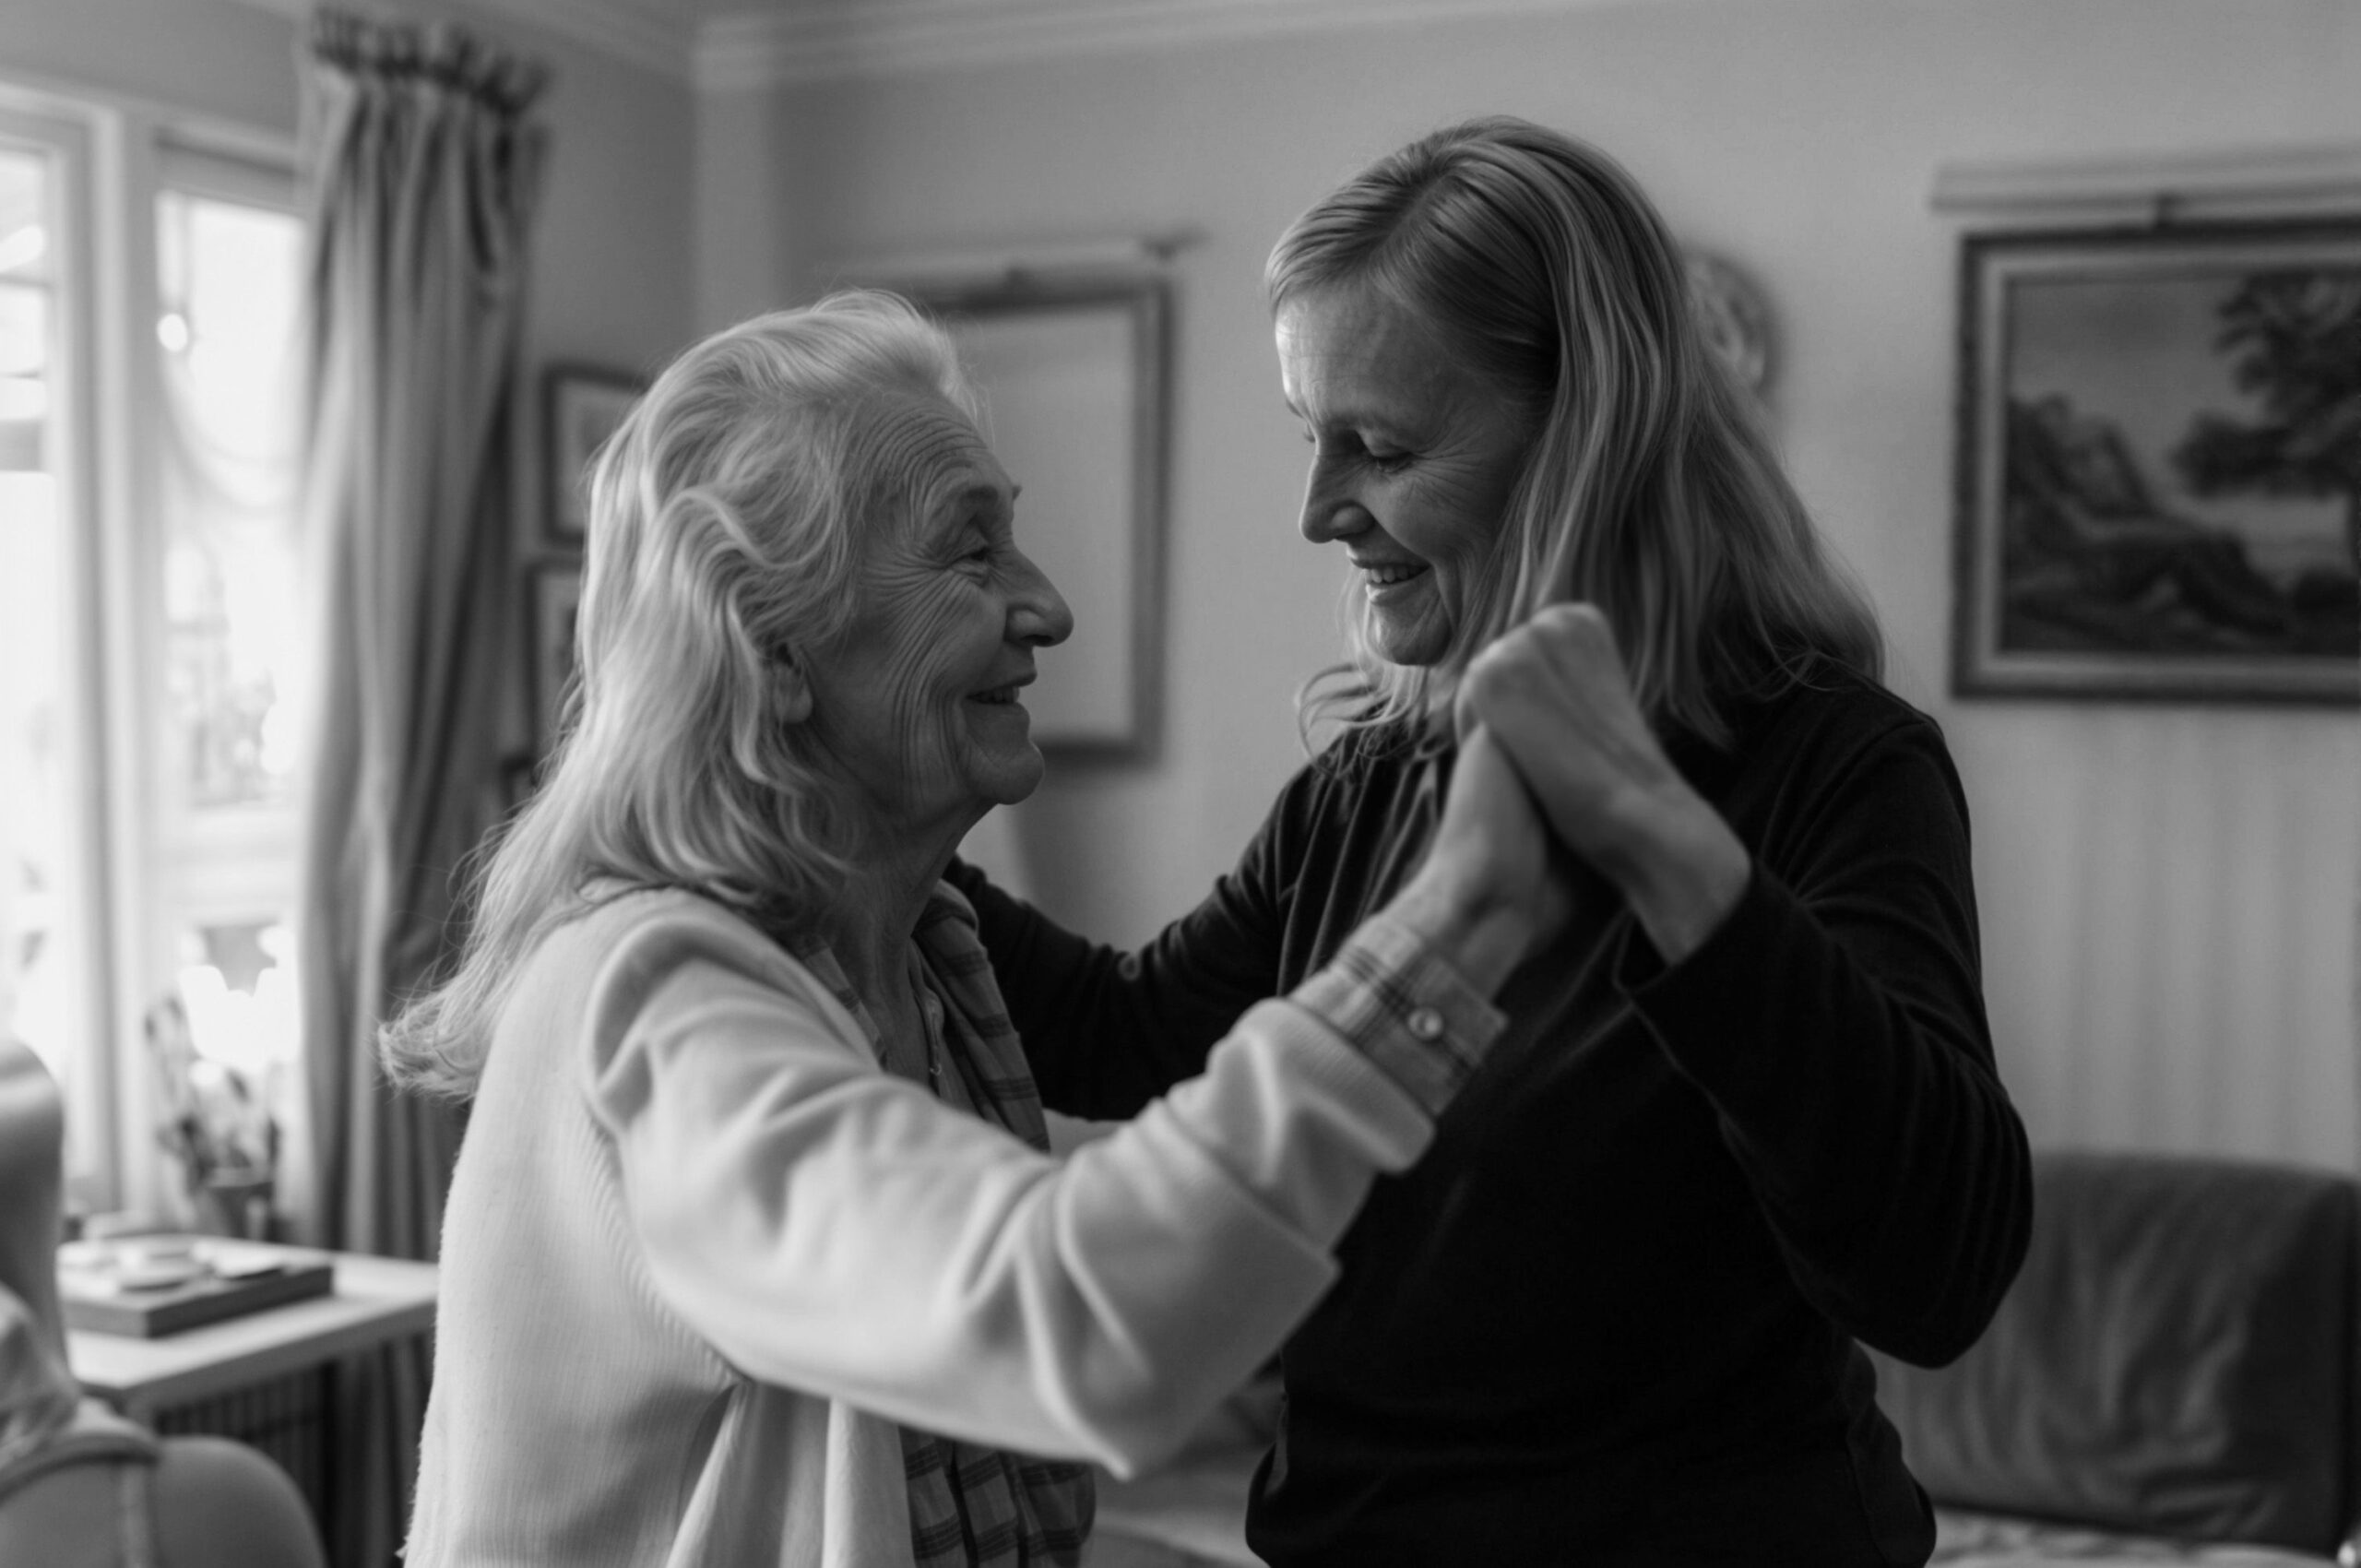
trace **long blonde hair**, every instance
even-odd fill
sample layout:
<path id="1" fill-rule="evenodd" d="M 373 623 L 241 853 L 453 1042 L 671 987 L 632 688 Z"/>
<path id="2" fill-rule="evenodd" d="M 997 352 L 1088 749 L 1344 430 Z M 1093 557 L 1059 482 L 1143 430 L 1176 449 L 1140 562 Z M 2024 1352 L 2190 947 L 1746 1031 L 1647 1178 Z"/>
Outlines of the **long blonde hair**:
<path id="1" fill-rule="evenodd" d="M 913 410 L 946 400 L 972 417 L 973 404 L 949 339 L 905 301 L 857 291 L 739 324 L 688 349 L 661 374 L 599 454 L 591 477 L 586 575 L 575 639 L 579 672 L 558 744 L 536 794 L 472 868 L 472 922 L 456 971 L 409 1004 L 381 1035 L 382 1060 L 395 1082 L 428 1092 L 466 1097 L 479 1079 L 494 1021 L 520 962 L 542 934 L 588 906 L 593 888 L 686 887 L 763 916 L 775 930 L 818 929 L 846 873 L 850 827 L 823 774 L 798 754 L 777 666 L 826 644 L 846 624 L 860 534 L 884 517 L 906 514 L 923 479 L 885 459 L 896 430 Z"/>
<path id="2" fill-rule="evenodd" d="M 1264 280 L 1271 309 L 1327 288 L 1363 286 L 1435 326 L 1473 367 L 1535 416 L 1537 433 L 1510 502 L 1489 571 L 1480 574 L 1445 653 L 1431 668 L 1395 666 L 1376 655 L 1365 609 L 1351 631 L 1351 659 L 1306 687 L 1303 721 L 1368 724 L 1444 716 L 1460 675 L 1482 647 L 1548 603 L 1578 600 L 1598 604 L 1614 629 L 1642 706 L 1653 721 L 1726 742 L 1723 698 L 1786 684 L 1817 653 L 1878 680 L 1884 644 L 1867 597 L 1824 548 L 1761 427 L 1752 400 L 1700 335 L 1681 255 L 1646 196 L 1613 160 L 1570 137 L 1522 120 L 1498 116 L 1449 126 L 1382 159 L 1297 218 L 1271 252 Z"/>

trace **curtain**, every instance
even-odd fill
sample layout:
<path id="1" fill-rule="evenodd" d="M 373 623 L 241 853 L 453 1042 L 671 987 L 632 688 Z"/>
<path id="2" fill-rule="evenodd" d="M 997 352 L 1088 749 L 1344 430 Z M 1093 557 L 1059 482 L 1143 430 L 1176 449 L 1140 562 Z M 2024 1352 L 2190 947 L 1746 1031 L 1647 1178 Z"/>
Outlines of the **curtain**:
<path id="1" fill-rule="evenodd" d="M 313 704 L 298 961 L 312 1165 L 308 1210 L 295 1221 L 313 1241 L 350 1251 L 432 1260 L 460 1128 L 441 1107 L 391 1091 L 374 1066 L 377 1028 L 401 998 L 434 976 L 457 942 L 457 873 L 499 812 L 499 719 L 518 344 L 543 139 L 527 115 L 545 74 L 451 25 L 369 21 L 325 10 L 314 17 L 307 54 L 311 328 L 303 505 L 314 563 L 321 686 Z M 405 1529 L 428 1374 L 421 1348 L 407 1347 L 340 1365 L 329 1441 L 328 1548 L 337 1568 L 386 1568 Z"/>

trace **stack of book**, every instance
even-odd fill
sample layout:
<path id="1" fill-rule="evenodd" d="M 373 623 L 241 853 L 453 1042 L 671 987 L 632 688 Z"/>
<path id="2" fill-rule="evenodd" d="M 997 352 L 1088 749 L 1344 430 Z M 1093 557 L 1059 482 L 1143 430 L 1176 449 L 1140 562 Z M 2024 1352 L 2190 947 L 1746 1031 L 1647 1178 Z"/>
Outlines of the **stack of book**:
<path id="1" fill-rule="evenodd" d="M 58 1275 L 62 1310 L 69 1330 L 153 1337 L 330 1292 L 334 1265 L 327 1253 L 268 1243 L 186 1235 L 144 1235 L 67 1244 L 60 1250 Z"/>

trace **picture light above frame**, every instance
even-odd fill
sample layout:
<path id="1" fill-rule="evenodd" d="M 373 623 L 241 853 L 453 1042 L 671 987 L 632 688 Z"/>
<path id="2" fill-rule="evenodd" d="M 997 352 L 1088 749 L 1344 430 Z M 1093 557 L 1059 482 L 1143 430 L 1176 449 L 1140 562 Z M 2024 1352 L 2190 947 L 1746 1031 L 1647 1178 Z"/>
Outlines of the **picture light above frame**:
<path id="1" fill-rule="evenodd" d="M 1136 760 L 1155 754 L 1160 729 L 1162 564 L 1168 433 L 1169 282 L 1157 265 L 1190 239 L 1180 236 L 1043 247 L 1020 253 L 946 252 L 843 266 L 838 277 L 896 291 L 934 314 L 952 334 L 979 402 L 983 433 L 1021 493 L 1015 540 L 1063 595 L 1075 618 L 1074 636 L 1038 659 L 1038 682 L 1025 694 L 1035 741 L 1047 754 L 1073 759 Z"/>

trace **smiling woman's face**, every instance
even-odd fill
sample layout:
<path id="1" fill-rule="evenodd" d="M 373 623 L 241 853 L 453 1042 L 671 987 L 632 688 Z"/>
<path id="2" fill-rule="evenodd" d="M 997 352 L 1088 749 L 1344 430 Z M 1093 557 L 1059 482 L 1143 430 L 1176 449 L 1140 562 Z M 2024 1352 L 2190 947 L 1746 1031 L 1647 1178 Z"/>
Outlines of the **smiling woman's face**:
<path id="1" fill-rule="evenodd" d="M 1471 587 L 1488 566 L 1528 448 L 1529 422 L 1514 401 L 1477 376 L 1425 320 L 1367 287 L 1345 284 L 1289 299 L 1275 313 L 1275 337 L 1286 401 L 1302 420 L 1314 450 L 1300 519 L 1301 532 L 1313 542 L 1343 541 L 1366 593 L 1373 650 L 1394 663 L 1423 667 L 1442 660 L 1466 615 Z"/>
<path id="2" fill-rule="evenodd" d="M 809 656 L 812 736 L 834 770 L 846 778 L 873 834 L 963 833 L 991 806 L 1023 801 L 1038 785 L 1044 767 L 1019 691 L 1035 679 L 1035 650 L 1064 640 L 1072 631 L 1072 615 L 1056 589 L 1014 541 L 1015 489 L 971 424 L 946 403 L 930 399 L 897 415 L 890 459 L 898 469 L 927 476 L 908 516 L 879 519 L 864 539 L 852 587 L 855 612 L 842 635 Z"/>

